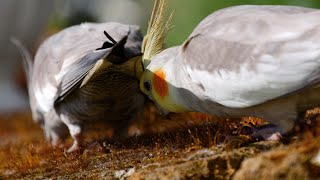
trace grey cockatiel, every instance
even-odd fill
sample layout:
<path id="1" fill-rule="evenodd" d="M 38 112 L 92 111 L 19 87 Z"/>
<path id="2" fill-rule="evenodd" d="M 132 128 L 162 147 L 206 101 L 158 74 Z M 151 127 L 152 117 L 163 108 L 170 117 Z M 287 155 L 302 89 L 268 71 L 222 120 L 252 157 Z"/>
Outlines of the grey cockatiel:
<path id="1" fill-rule="evenodd" d="M 130 122 L 143 107 L 144 103 L 144 97 L 140 90 L 138 81 L 142 71 L 141 66 L 141 49 L 142 37 L 139 28 L 140 27 L 111 22 L 98 24 L 92 23 L 84 23 L 80 25 L 70 27 L 48 38 L 39 48 L 36 54 L 34 63 L 30 62 L 31 57 L 27 58 L 26 66 L 28 82 L 28 88 L 33 119 L 41 124 L 47 137 L 53 144 L 57 144 L 60 139 L 64 139 L 68 131 L 74 140 L 73 146 L 68 150 L 76 150 L 81 142 L 82 128 L 84 124 L 102 120 L 115 127 L 115 134 L 120 135 L 127 132 Z"/>
<path id="2" fill-rule="evenodd" d="M 180 46 L 169 48 L 152 57 L 149 61 L 143 60 L 146 70 L 140 81 L 140 88 L 146 94 L 165 111 L 176 112 L 197 111 L 225 117 L 253 116 L 265 119 L 275 126 L 263 129 L 254 135 L 261 136 L 265 139 L 279 139 L 282 133 L 286 133 L 293 128 L 294 121 L 299 113 L 320 104 L 320 10 L 307 8 L 286 6 L 248 6 L 236 6 L 220 10 L 206 17 L 194 30 L 187 40 Z"/>

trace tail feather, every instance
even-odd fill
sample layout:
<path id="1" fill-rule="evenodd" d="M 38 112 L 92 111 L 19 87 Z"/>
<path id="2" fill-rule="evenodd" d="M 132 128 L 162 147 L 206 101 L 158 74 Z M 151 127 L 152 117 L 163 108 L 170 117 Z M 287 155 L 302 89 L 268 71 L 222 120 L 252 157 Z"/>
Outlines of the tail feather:
<path id="1" fill-rule="evenodd" d="M 10 40 L 18 49 L 22 57 L 23 61 L 23 65 L 25 73 L 27 79 L 28 85 L 28 87 L 30 83 L 33 70 L 33 60 L 30 53 L 29 52 L 22 44 L 19 40 L 13 37 L 11 37 Z"/>
<path id="2" fill-rule="evenodd" d="M 33 119 L 34 121 L 42 126 L 44 125 L 44 119 L 43 114 L 40 109 L 37 103 L 35 102 L 37 102 L 33 92 L 32 83 L 31 84 L 33 69 L 33 60 L 28 50 L 22 44 L 18 39 L 12 37 L 10 40 L 18 49 L 19 50 L 23 60 L 23 64 L 25 73 L 27 80 L 28 88 L 29 100 L 30 106 L 32 113 Z"/>

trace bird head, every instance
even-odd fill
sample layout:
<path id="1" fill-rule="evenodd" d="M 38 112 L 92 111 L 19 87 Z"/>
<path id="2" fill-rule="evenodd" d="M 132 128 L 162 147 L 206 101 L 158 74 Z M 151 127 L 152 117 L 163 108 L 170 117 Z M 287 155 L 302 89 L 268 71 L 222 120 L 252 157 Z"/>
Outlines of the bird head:
<path id="1" fill-rule="evenodd" d="M 165 72 L 164 72 L 160 69 L 154 73 L 148 70 L 142 75 L 140 82 L 140 88 L 144 94 L 146 94 L 152 101 L 156 103 L 156 106 L 160 114 L 165 114 L 165 115 L 170 112 L 175 112 L 175 108 L 172 106 L 173 104 L 170 98 L 169 93 L 169 88 L 165 78 Z"/>
<path id="2" fill-rule="evenodd" d="M 178 49 L 178 47 L 174 47 L 165 50 L 158 54 L 152 59 L 142 75 L 140 81 L 140 88 L 142 92 L 148 96 L 151 100 L 155 102 L 160 112 L 185 112 L 190 110 L 184 105 L 183 97 L 179 94 L 179 88 L 176 87 L 174 70 L 172 68 L 171 63 L 175 60 L 175 56 Z"/>
<path id="3" fill-rule="evenodd" d="M 153 101 L 154 101 L 158 109 L 161 114 L 166 114 L 169 112 L 180 112 L 180 109 L 172 99 L 174 97 L 175 91 L 172 87 L 168 82 L 168 75 L 166 70 L 162 68 L 167 59 L 161 56 L 167 54 L 162 52 L 165 48 L 165 41 L 167 34 L 172 18 L 173 13 L 166 19 L 167 0 L 155 0 L 154 6 L 152 12 L 149 22 L 147 33 L 144 38 L 142 45 L 142 54 L 143 52 L 142 62 L 144 69 L 144 71 L 140 79 L 140 87 L 141 91 L 149 97 Z M 160 58 L 154 58 L 155 56 Z"/>
<path id="4" fill-rule="evenodd" d="M 129 76 L 135 77 L 140 80 L 141 75 L 143 72 L 142 57 L 142 53 L 138 53 L 133 50 L 129 47 L 125 47 L 130 31 L 129 31 L 128 35 L 123 37 L 119 42 L 115 41 L 105 30 L 104 32 L 105 36 L 109 39 L 112 43 L 111 43 L 107 41 L 102 45 L 102 47 L 96 50 L 107 49 L 107 48 L 111 49 L 110 53 L 103 59 L 106 60 L 102 66 L 104 65 L 105 67 L 100 69 L 106 69 L 114 71 L 120 72 Z M 102 62 L 100 63 L 96 63 L 97 67 L 100 67 Z"/>

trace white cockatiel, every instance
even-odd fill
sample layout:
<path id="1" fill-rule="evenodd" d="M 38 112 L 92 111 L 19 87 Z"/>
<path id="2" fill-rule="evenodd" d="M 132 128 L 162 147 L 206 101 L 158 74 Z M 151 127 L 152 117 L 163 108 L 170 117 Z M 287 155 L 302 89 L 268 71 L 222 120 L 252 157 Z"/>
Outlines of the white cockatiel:
<path id="1" fill-rule="evenodd" d="M 295 120 L 299 114 L 307 109 L 320 105 L 320 10 L 307 8 L 287 6 L 264 6 L 247 5 L 232 7 L 220 10 L 208 16 L 197 26 L 189 37 L 181 46 L 171 47 L 152 57 L 150 62 L 144 64 L 146 69 L 140 80 L 140 89 L 163 109 L 170 112 L 178 112 L 196 111 L 218 116 L 231 117 L 252 116 L 262 118 L 274 125 L 258 131 L 255 135 L 260 136 L 267 140 L 275 140 L 280 138 L 282 134 L 292 129 Z"/>
<path id="2" fill-rule="evenodd" d="M 28 81 L 28 89 L 33 119 L 42 125 L 47 138 L 55 146 L 60 140 L 64 140 L 69 132 L 74 140 L 73 146 L 69 150 L 71 152 L 80 148 L 84 125 L 89 125 L 98 121 L 111 125 L 114 129 L 116 135 L 125 137 L 135 115 L 144 108 L 144 96 L 141 92 L 139 86 L 139 79 L 142 72 L 141 61 L 141 52 L 142 36 L 138 26 L 122 24 L 114 22 L 107 23 L 85 23 L 67 28 L 53 35 L 44 41 L 39 48 L 36 54 L 34 62 L 18 41 L 12 40 L 15 42 L 26 57 L 24 63 Z"/>

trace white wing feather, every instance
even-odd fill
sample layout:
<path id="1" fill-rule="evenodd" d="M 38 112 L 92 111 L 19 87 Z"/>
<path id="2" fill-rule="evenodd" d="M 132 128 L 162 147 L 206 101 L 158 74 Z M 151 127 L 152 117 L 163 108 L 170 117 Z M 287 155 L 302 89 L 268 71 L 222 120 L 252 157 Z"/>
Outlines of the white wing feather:
<path id="1" fill-rule="evenodd" d="M 299 90 L 307 86 L 313 85 L 320 80 L 320 11 L 311 9 L 291 7 L 273 6 L 241 6 L 239 7 L 220 11 L 209 16 L 199 24 L 190 37 L 180 49 L 180 52 L 176 59 L 176 64 L 184 64 L 190 78 L 192 82 L 203 89 L 203 91 L 194 93 L 201 99 L 210 99 L 225 106 L 236 108 L 243 108 L 253 106 Z M 184 84 L 190 89 L 194 88 L 189 85 Z"/>

